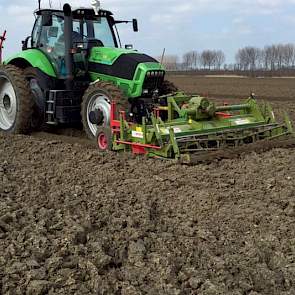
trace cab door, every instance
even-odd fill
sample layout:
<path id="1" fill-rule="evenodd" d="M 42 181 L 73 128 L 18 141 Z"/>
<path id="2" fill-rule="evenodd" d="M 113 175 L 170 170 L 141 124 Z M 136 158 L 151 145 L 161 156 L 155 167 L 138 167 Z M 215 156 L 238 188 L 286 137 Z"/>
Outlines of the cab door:
<path id="1" fill-rule="evenodd" d="M 45 18 L 48 19 L 48 16 L 40 15 L 36 21 L 32 34 L 32 47 L 40 49 L 48 58 L 54 67 L 57 74 L 59 78 L 63 78 L 66 74 L 65 65 L 65 54 L 64 31 L 64 19 L 62 15 L 51 14 L 50 22 L 46 23 Z"/>

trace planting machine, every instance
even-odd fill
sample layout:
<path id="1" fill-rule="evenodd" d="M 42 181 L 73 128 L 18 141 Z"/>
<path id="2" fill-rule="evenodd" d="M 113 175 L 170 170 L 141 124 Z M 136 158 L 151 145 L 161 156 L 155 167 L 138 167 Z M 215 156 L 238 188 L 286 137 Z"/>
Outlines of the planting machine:
<path id="1" fill-rule="evenodd" d="M 65 125 L 70 126 L 82 122 L 85 131 L 89 138 L 96 141 L 100 150 L 130 151 L 136 154 L 145 154 L 152 157 L 171 158 L 179 159 L 193 154 L 237 147 L 248 144 L 275 139 L 293 133 L 292 125 L 287 115 L 283 123 L 277 123 L 270 105 L 258 103 L 253 95 L 242 104 L 217 106 L 204 97 L 198 96 L 189 96 L 179 91 L 173 84 L 166 81 L 164 67 L 152 57 L 134 50 L 129 44 L 122 48 L 117 28 L 120 23 L 132 23 L 134 31 L 138 31 L 137 20 L 128 21 L 116 20 L 111 12 L 101 9 L 99 1 L 92 1 L 93 8 L 81 8 L 73 10 L 69 4 L 65 4 L 62 10 L 40 8 L 35 13 L 36 19 L 32 34 L 23 42 L 22 51 L 7 59 L 0 66 L 0 130 L 7 133 L 25 133 L 45 125 Z M 1 37 L 0 50 L 5 39 L 5 34 Z"/>

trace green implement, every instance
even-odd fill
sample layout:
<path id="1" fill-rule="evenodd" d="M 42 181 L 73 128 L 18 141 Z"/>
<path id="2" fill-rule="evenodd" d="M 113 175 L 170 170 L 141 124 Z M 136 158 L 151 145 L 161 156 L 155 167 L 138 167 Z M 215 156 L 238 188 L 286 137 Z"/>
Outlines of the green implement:
<path id="1" fill-rule="evenodd" d="M 231 149 L 258 142 L 272 140 L 289 135 L 293 135 L 293 128 L 289 117 L 285 115 L 284 122 L 280 123 L 276 121 L 271 106 L 267 103 L 259 104 L 255 98 L 251 97 L 246 100 L 244 104 L 236 105 L 229 105 L 217 106 L 206 98 L 198 96 L 188 96 L 181 92 L 159 98 L 163 103 L 156 104 L 151 113 L 150 118 L 144 117 L 141 124 L 131 122 L 130 120 L 126 120 L 126 112 L 120 112 L 119 121 L 115 119 L 111 121 L 111 125 L 113 132 L 112 142 L 113 140 L 112 151 L 129 150 L 136 154 L 145 154 L 151 157 L 178 159 L 184 158 L 189 159 L 191 155 L 212 152 L 225 149 Z M 113 111 L 115 107 L 113 103 L 112 107 Z"/>

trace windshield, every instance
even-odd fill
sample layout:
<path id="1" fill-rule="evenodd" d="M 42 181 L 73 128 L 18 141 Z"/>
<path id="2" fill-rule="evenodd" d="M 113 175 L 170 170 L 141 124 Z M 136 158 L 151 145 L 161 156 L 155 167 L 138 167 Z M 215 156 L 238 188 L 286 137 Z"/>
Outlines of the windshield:
<path id="1" fill-rule="evenodd" d="M 52 23 L 48 26 L 42 26 L 41 17 L 38 17 L 32 35 L 32 46 L 39 48 L 46 54 L 49 56 L 56 69 L 58 74 L 61 76 L 65 75 L 65 61 L 64 63 L 65 52 L 64 18 L 61 14 L 52 14 Z M 105 17 L 97 17 L 91 18 L 73 19 L 73 23 L 72 40 L 75 47 L 81 43 L 85 43 L 94 39 L 100 41 L 98 46 L 111 47 L 117 47 L 117 42 L 112 25 L 112 21 Z"/>
<path id="2" fill-rule="evenodd" d="M 86 42 L 88 38 L 91 39 L 96 39 L 102 42 L 103 46 L 108 47 L 116 47 L 116 43 L 112 28 L 111 28 L 107 18 L 103 17 L 93 20 L 83 19 L 85 20 L 78 20 L 74 19 L 73 22 L 73 31 L 80 34 L 84 40 Z"/>
<path id="3" fill-rule="evenodd" d="M 110 27 L 109 23 L 107 19 L 103 17 L 96 21 L 93 21 L 94 34 L 94 38 L 99 40 L 102 41 L 103 45 L 106 47 L 116 47 L 115 45 L 113 33 Z"/>

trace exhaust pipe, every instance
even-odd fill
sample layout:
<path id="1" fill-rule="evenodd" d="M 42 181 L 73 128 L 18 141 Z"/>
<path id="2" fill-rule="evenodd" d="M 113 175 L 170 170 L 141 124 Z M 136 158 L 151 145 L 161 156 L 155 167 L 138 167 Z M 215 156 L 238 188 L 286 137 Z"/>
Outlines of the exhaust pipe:
<path id="1" fill-rule="evenodd" d="M 72 10 L 70 5 L 66 3 L 63 7 L 64 17 L 64 31 L 65 53 L 65 59 L 66 75 L 66 79 L 65 83 L 66 87 L 66 90 L 72 90 L 73 88 L 73 79 L 74 81 L 73 72 L 73 52 L 72 54 L 73 46 L 73 40 L 72 36 L 73 28 L 73 23 Z"/>
<path id="2" fill-rule="evenodd" d="M 2 53 L 4 41 L 6 40 L 6 29 L 1 37 L 0 35 L 0 65 L 2 62 Z"/>

